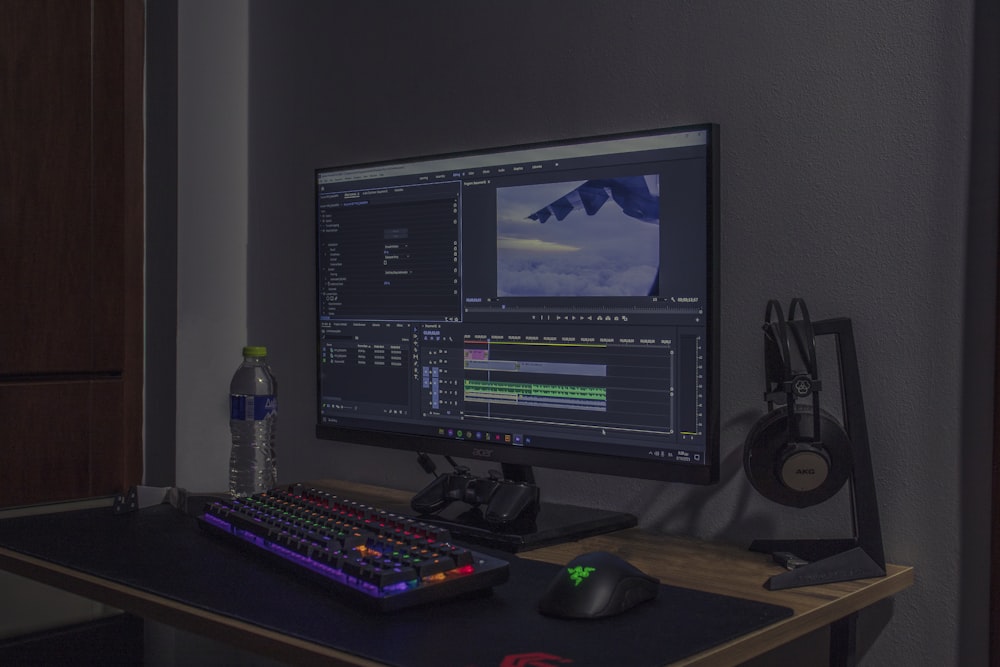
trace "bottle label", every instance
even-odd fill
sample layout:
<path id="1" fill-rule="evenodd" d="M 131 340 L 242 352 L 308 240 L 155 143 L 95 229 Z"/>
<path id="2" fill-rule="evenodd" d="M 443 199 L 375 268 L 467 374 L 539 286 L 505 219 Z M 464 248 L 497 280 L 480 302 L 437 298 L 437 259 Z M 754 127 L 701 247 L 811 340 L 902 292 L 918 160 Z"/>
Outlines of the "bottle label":
<path id="1" fill-rule="evenodd" d="M 277 404 L 276 395 L 260 395 L 254 396 L 230 395 L 230 419 L 239 421 L 248 420 L 263 420 L 269 415 L 276 412 Z"/>

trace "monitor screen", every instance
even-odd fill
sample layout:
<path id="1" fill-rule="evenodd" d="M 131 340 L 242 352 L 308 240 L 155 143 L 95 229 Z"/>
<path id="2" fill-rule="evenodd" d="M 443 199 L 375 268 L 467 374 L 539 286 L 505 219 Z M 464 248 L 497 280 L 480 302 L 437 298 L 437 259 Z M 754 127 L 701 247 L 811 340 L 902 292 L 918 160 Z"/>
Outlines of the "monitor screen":
<path id="1" fill-rule="evenodd" d="M 315 192 L 317 243 L 318 437 L 507 464 L 706 484 L 717 481 L 719 460 L 718 401 L 718 127 L 699 125 L 316 170 Z"/>

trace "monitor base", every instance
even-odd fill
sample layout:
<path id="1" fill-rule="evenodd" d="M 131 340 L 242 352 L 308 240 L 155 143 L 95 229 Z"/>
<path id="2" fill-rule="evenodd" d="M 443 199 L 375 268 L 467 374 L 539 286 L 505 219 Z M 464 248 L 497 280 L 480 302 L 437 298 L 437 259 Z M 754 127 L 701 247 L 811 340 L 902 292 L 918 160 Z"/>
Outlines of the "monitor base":
<path id="1" fill-rule="evenodd" d="M 455 503 L 435 514 L 419 516 L 421 520 L 447 528 L 455 541 L 510 552 L 526 551 L 554 544 L 578 540 L 590 536 L 617 531 L 637 525 L 637 517 L 628 513 L 555 503 L 541 502 L 537 515 L 532 519 L 514 522 L 498 527 L 487 523 L 480 508 L 470 508 L 462 503 Z"/>

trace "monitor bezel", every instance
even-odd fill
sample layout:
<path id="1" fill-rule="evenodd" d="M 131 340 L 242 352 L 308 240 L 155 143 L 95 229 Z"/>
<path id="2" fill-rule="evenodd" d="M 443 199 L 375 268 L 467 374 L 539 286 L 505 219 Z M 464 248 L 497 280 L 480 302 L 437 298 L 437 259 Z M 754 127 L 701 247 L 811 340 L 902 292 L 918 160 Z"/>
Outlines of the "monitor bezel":
<path id="1" fill-rule="evenodd" d="M 317 277 L 320 269 L 318 253 L 314 253 L 316 394 L 313 408 L 317 420 L 315 434 L 321 440 L 440 455 L 506 466 L 533 467 L 709 486 L 719 480 L 721 441 L 719 407 L 720 407 L 719 369 L 720 369 L 720 126 L 714 122 L 592 135 L 550 141 L 503 145 L 465 151 L 446 152 L 404 158 L 322 167 L 314 170 L 314 234 L 316 233 L 316 202 L 319 200 L 319 173 L 332 171 L 361 171 L 394 165 L 411 165 L 429 161 L 504 153 L 663 134 L 706 131 L 707 178 L 707 305 L 705 309 L 708 360 L 706 365 L 705 461 L 699 464 L 672 461 L 651 460 L 564 450 L 495 445 L 478 442 L 470 446 L 468 440 L 320 423 L 320 328 Z"/>

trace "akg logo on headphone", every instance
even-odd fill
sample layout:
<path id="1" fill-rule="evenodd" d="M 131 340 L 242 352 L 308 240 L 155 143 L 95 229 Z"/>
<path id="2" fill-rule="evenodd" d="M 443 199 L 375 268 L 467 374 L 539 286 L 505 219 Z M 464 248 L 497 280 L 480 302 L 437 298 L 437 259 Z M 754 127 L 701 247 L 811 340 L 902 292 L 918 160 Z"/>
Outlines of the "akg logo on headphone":
<path id="1" fill-rule="evenodd" d="M 792 389 L 796 396 L 803 397 L 810 395 L 813 385 L 811 378 L 807 376 L 797 376 L 793 382 Z"/>

